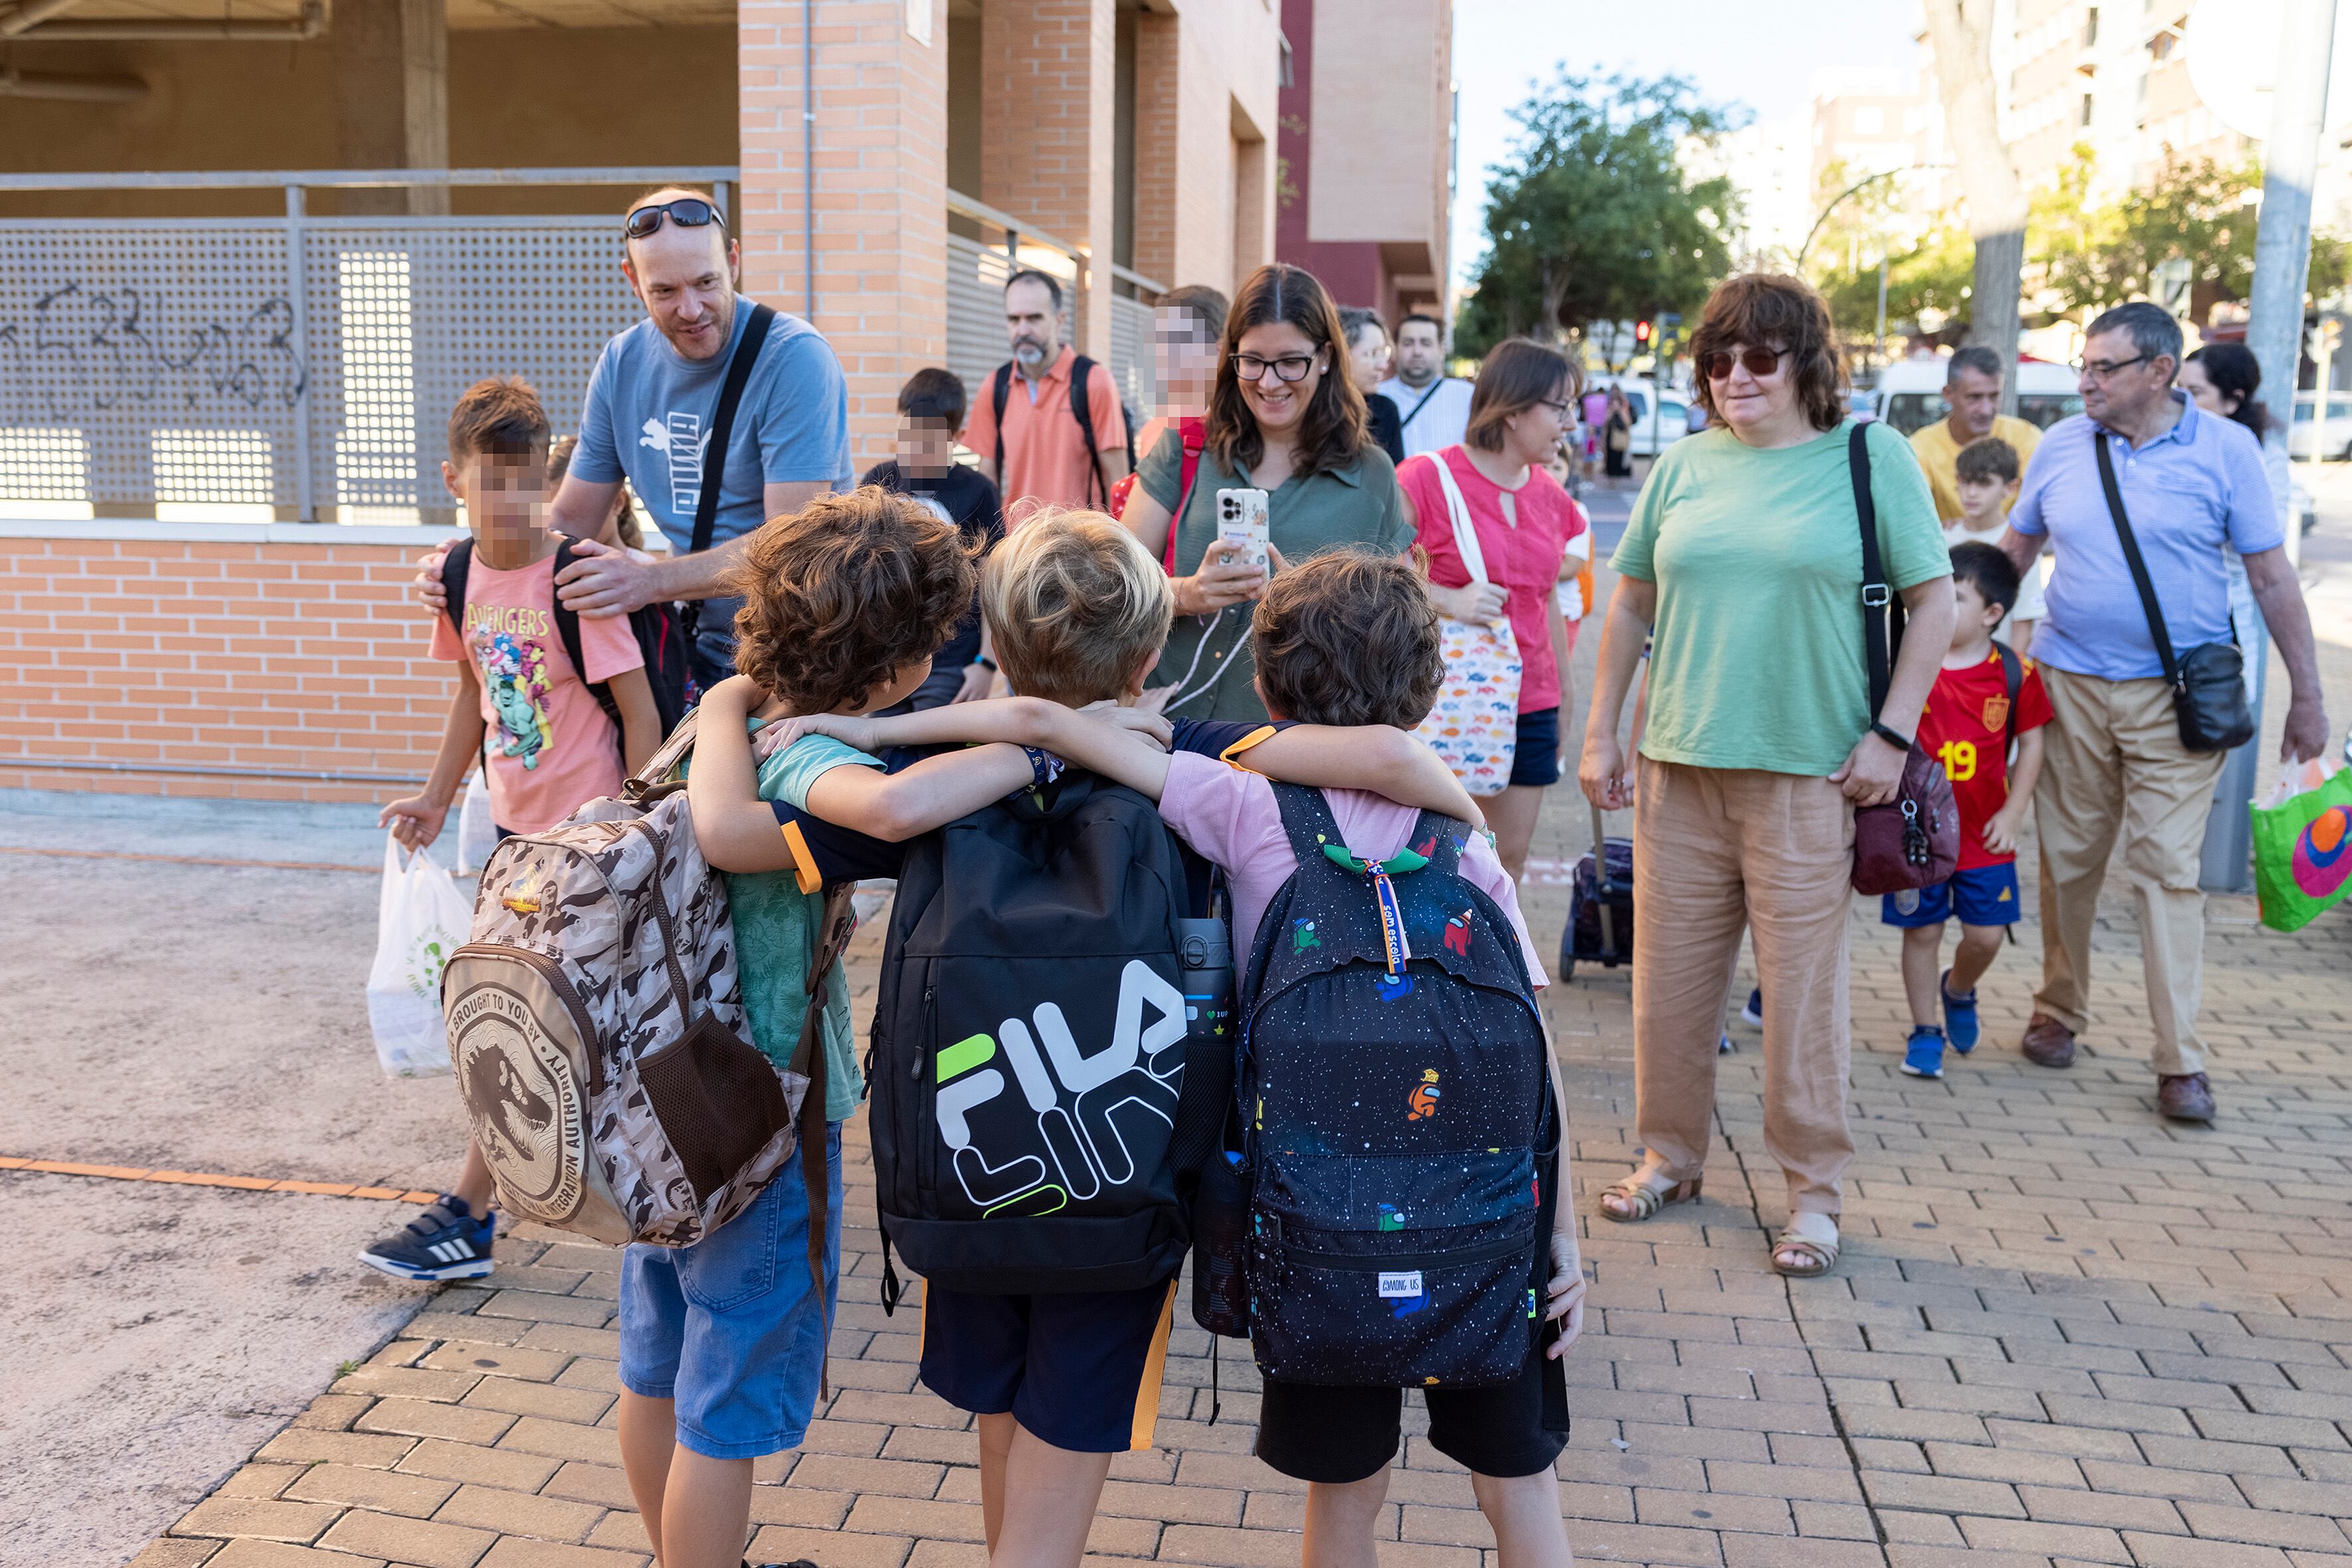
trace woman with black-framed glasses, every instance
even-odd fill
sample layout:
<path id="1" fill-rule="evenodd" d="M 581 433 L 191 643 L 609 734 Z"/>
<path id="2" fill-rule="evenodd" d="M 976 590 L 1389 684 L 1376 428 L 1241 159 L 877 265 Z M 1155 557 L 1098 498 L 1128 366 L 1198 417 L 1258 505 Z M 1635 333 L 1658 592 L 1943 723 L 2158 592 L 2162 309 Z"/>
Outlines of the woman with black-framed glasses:
<path id="1" fill-rule="evenodd" d="M 1270 263 L 1246 280 L 1227 315 L 1206 418 L 1206 439 L 1187 485 L 1182 445 L 1171 430 L 1144 459 L 1121 521 L 1169 568 L 1178 616 L 1149 693 L 1174 715 L 1205 720 L 1264 721 L 1266 709 L 1255 690 L 1248 637 L 1254 605 L 1265 587 L 1265 574 L 1234 560 L 1222 543 L 1217 495 L 1224 488 L 1265 490 L 1274 570 L 1337 545 L 1361 544 L 1390 554 L 1410 543 L 1413 529 L 1390 460 L 1369 434 L 1365 404 L 1348 373 L 1346 343 L 1336 308 L 1319 281 L 1300 268 Z"/>
<path id="2" fill-rule="evenodd" d="M 1890 801 L 1952 630 L 1950 563 L 1925 476 L 1899 432 L 1874 423 L 1862 436 L 1882 561 L 1911 618 L 1883 706 L 1871 711 L 1863 623 L 1861 538 L 1843 372 L 1825 305 L 1800 279 L 1758 274 L 1727 279 L 1710 298 L 1692 343 L 1698 396 L 1715 424 L 1671 446 L 1656 461 L 1612 563 L 1619 578 L 1605 622 L 1579 777 L 1586 795 L 1602 809 L 1635 809 L 1633 1007 L 1640 1168 L 1600 1194 L 1602 1217 L 1634 1223 L 1697 1195 L 1708 1147 L 1719 1031 L 1743 931 L 1752 931 L 1764 1012 L 1764 1148 L 1785 1173 L 1788 1222 L 1769 1253 L 1782 1274 L 1819 1276 L 1837 1262 L 1843 1174 L 1854 1149 L 1845 1113 L 1850 1056 L 1847 958 L 1854 807 Z M 1632 766 L 1621 750 L 1617 725 L 1648 640 L 1647 721 Z"/>

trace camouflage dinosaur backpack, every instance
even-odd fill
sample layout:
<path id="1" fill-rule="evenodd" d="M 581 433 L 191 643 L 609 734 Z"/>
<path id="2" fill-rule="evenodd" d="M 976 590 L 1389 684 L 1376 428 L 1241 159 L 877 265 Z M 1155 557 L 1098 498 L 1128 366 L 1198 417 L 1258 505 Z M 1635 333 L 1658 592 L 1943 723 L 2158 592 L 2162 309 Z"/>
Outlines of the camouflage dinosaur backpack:
<path id="1" fill-rule="evenodd" d="M 780 1071 L 748 1039 L 725 882 L 702 858 L 676 763 L 692 745 L 691 715 L 616 799 L 593 801 L 552 830 L 507 838 L 482 871 L 469 940 L 449 958 L 441 984 L 452 1065 L 502 1205 L 516 1215 L 604 1242 L 689 1246 L 742 1211 L 793 1155 L 802 1138 L 802 1111 L 823 1116 L 823 1053 L 805 1032 L 794 1071 Z M 814 986 L 847 939 L 847 889 L 828 900 L 822 963 L 811 965 Z M 821 1123 L 813 1142 L 821 1161 L 824 1143 Z"/>

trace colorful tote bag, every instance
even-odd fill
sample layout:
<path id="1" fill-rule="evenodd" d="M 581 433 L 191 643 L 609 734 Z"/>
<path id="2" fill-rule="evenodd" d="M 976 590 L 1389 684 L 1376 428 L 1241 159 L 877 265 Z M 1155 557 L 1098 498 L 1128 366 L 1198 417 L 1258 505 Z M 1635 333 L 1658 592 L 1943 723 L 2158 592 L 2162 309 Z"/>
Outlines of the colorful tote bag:
<path id="1" fill-rule="evenodd" d="M 2352 771 L 2325 772 L 2316 760 L 2304 763 L 2283 777 L 2269 802 L 2252 807 L 2252 833 L 2260 916 L 2264 925 L 2284 932 L 2298 930 L 2352 892 Z"/>
<path id="2" fill-rule="evenodd" d="M 1443 758 L 1473 796 L 1498 794 L 1508 784 L 1514 760 L 1522 662 L 1515 635 L 1507 618 L 1476 625 L 1440 616 L 1440 636 L 1446 677 L 1433 709 L 1415 732 Z M 1442 451 L 1430 456 L 1445 496 L 1455 543 L 1475 588 L 1486 586 L 1489 580 L 1468 508 Z"/>

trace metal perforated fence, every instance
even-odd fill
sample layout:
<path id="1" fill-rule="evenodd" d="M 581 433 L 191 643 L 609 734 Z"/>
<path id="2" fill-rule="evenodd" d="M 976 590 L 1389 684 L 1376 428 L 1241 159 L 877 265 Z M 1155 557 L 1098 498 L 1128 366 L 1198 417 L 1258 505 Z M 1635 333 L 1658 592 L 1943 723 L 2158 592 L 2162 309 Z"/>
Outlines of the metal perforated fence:
<path id="1" fill-rule="evenodd" d="M 89 184 L 286 184 L 285 218 L 0 219 L 0 510 L 67 517 L 146 510 L 189 518 L 445 521 L 453 512 L 439 474 L 447 412 L 463 387 L 486 375 L 519 375 L 536 386 L 559 432 L 575 426 L 589 374 L 605 341 L 644 315 L 620 273 L 615 220 L 610 216 L 323 217 L 304 216 L 301 188 L 320 184 L 408 183 L 414 176 L 95 176 Z M 652 184 L 663 170 L 454 171 L 448 184 Z M 685 177 L 725 180 L 733 170 L 695 170 Z"/>

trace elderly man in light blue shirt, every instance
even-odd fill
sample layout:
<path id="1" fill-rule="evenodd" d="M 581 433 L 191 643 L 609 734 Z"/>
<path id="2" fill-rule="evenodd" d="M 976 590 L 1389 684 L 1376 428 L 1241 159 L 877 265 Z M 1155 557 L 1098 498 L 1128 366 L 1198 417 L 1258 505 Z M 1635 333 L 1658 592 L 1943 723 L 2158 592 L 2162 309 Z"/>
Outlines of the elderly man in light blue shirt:
<path id="1" fill-rule="evenodd" d="M 2051 1068 L 2072 1065 L 2076 1035 L 2087 1026 L 2092 934 L 2100 889 L 2119 831 L 2138 916 L 2161 1112 L 2179 1121 L 2209 1121 L 2215 1111 L 2197 1026 L 2201 984 L 2204 899 L 2198 884 L 2200 847 L 2224 752 L 2189 751 L 2180 738 L 2172 689 L 2104 492 L 2095 444 L 2106 443 L 2126 513 L 2175 652 L 2232 639 L 2224 546 L 2236 550 L 2292 682 L 2282 753 L 2290 762 L 2317 755 L 2327 742 L 2313 636 L 2256 438 L 2243 426 L 2203 413 L 2171 385 L 2183 346 L 2179 324 L 2158 306 L 2140 301 L 2105 312 L 2091 324 L 2080 370 L 2085 413 L 2053 426 L 2032 457 L 2001 545 L 2022 572 L 2049 542 L 2062 563 L 2051 576 L 2033 649 L 2053 709 L 2036 797 L 2044 976 L 2021 1047 L 2027 1058 Z"/>

